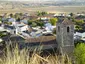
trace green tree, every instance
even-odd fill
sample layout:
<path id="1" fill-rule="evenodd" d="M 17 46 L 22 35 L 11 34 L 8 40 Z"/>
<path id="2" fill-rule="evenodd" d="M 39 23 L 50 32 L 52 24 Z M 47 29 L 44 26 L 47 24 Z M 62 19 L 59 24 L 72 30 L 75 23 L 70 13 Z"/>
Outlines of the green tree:
<path id="1" fill-rule="evenodd" d="M 8 22 L 8 25 L 12 25 L 12 22 Z"/>
<path id="2" fill-rule="evenodd" d="M 51 24 L 55 26 L 58 20 L 57 18 L 51 18 L 50 21 Z"/>
<path id="3" fill-rule="evenodd" d="M 19 21 L 22 19 L 18 18 L 15 20 Z"/>
<path id="4" fill-rule="evenodd" d="M 72 18 L 74 14 L 72 13 L 69 14 Z"/>
<path id="5" fill-rule="evenodd" d="M 76 25 L 75 28 L 75 30 L 80 31 L 78 30 L 82 30 L 82 27 L 78 25 Z"/>
<path id="6" fill-rule="evenodd" d="M 41 12 L 39 11 L 37 11 L 37 16 L 41 16 Z"/>
<path id="7" fill-rule="evenodd" d="M 41 12 L 42 17 L 43 16 L 47 14 L 47 12 Z"/>
<path id="8" fill-rule="evenodd" d="M 9 15 L 12 19 L 14 17 L 12 13 Z"/>
<path id="9" fill-rule="evenodd" d="M 2 21 L 2 16 L 0 16 L 0 21 Z"/>
<path id="10" fill-rule="evenodd" d="M 32 25 L 32 21 L 29 20 L 28 23 L 28 25 Z"/>
<path id="11" fill-rule="evenodd" d="M 45 16 L 43 15 L 47 14 L 47 12 L 41 11 L 37 11 L 37 16 Z"/>
<path id="12" fill-rule="evenodd" d="M 82 25 L 84 22 L 84 20 L 75 20 L 75 23 L 78 25 Z"/>
<path id="13" fill-rule="evenodd" d="M 22 14 L 24 13 L 19 13 L 20 16 L 24 15 Z"/>
<path id="14" fill-rule="evenodd" d="M 74 55 L 76 60 L 76 64 L 85 64 L 85 44 L 83 43 L 79 44 L 78 43 L 74 51 Z"/>
<path id="15" fill-rule="evenodd" d="M 53 34 L 56 34 L 56 28 L 53 29 Z"/>
<path id="16" fill-rule="evenodd" d="M 36 22 L 32 22 L 32 27 L 36 27 L 37 25 L 37 23 Z"/>
<path id="17" fill-rule="evenodd" d="M 22 14 L 23 13 L 16 13 L 14 16 L 16 20 L 19 18 L 21 18 Z"/>
<path id="18" fill-rule="evenodd" d="M 44 23 L 39 21 L 38 20 L 37 25 L 40 26 L 42 28 L 44 25 Z"/>

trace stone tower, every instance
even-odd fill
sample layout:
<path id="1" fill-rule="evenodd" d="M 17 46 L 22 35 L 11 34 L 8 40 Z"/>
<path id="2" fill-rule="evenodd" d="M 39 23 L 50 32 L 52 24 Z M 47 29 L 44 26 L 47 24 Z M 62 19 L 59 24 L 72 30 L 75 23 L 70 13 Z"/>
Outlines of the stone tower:
<path id="1" fill-rule="evenodd" d="M 69 55 L 71 55 L 73 53 L 74 47 L 74 38 L 73 40 L 74 34 L 74 24 L 71 22 L 73 21 L 71 21 L 66 18 L 62 21 L 59 21 L 57 24 L 56 30 L 57 32 L 57 38 L 56 36 L 57 43 L 58 47 L 57 45 L 59 53 L 64 54 L 62 53 Z"/>

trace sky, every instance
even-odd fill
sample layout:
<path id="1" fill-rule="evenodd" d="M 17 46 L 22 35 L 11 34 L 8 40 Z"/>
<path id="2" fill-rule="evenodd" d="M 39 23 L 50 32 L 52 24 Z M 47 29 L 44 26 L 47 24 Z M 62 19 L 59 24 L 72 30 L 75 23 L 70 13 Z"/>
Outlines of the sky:
<path id="1" fill-rule="evenodd" d="M 0 0 L 1 1 L 53 1 L 51 0 Z M 56 1 L 71 1 L 69 0 L 53 0 Z"/>
<path id="2" fill-rule="evenodd" d="M 85 0 L 0 0 L 1 1 L 85 1 Z"/>

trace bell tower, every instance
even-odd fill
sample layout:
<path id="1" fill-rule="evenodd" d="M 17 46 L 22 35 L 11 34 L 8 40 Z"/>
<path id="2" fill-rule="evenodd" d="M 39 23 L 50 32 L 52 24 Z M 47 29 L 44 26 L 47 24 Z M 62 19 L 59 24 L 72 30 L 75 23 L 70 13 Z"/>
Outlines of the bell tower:
<path id="1" fill-rule="evenodd" d="M 71 55 L 73 53 L 74 47 L 74 37 L 73 39 L 74 35 L 74 24 L 71 22 L 73 21 L 71 21 L 66 18 L 62 21 L 59 21 L 57 24 L 56 31 L 57 35 L 56 33 L 57 37 L 56 36 L 57 44 L 58 45 L 57 48 L 59 52 L 59 53 L 64 54 Z"/>

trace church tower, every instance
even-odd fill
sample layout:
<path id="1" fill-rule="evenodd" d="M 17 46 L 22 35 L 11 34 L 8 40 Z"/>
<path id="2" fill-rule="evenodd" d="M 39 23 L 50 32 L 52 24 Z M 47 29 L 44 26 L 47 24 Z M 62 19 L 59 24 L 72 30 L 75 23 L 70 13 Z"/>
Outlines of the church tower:
<path id="1" fill-rule="evenodd" d="M 57 46 L 59 53 L 64 54 L 71 55 L 73 53 L 74 47 L 74 37 L 73 39 L 74 35 L 74 24 L 71 22 L 73 21 L 71 21 L 66 18 L 62 21 L 59 21 L 57 24 L 56 31 L 57 35 L 56 33 L 57 37 L 56 38 L 57 42 L 57 45 L 59 46 Z"/>

